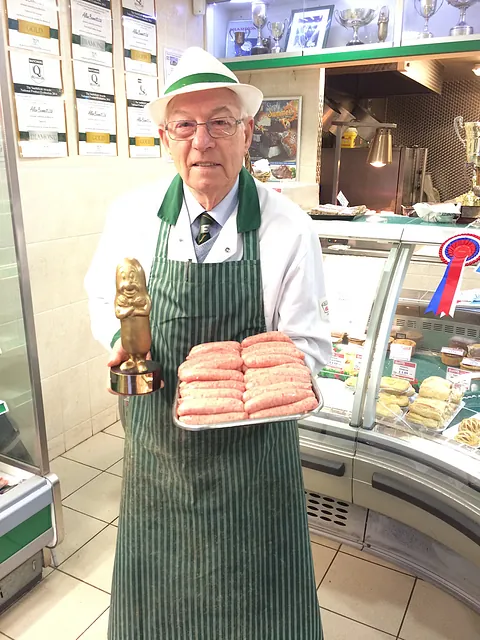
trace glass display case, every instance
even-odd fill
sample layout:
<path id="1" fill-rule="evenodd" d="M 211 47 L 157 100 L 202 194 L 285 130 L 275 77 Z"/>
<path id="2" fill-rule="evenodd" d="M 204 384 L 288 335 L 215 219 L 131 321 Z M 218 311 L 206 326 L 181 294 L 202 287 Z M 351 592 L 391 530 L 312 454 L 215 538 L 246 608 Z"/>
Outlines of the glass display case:
<path id="1" fill-rule="evenodd" d="M 315 222 L 324 252 L 334 356 L 319 374 L 319 385 L 326 399 L 322 412 L 299 423 L 300 442 L 311 529 L 358 544 L 365 544 L 371 526 L 385 548 L 396 548 L 388 557 L 402 564 L 402 558 L 409 558 L 408 567 L 451 589 L 455 595 L 480 611 L 480 582 L 477 578 L 480 556 L 480 274 L 477 265 L 465 267 L 455 315 L 436 315 L 427 308 L 447 268 L 439 256 L 440 245 L 458 234 L 469 233 L 479 236 L 477 229 L 399 220 L 393 225 L 388 217 L 375 215 L 358 222 Z M 346 525 L 353 512 L 357 532 L 354 536 Z M 430 567 L 422 574 L 423 559 Z"/>
<path id="2" fill-rule="evenodd" d="M 49 472 L 46 438 L 28 273 L 16 167 L 16 143 L 13 132 L 6 74 L 0 80 L 0 298 L 2 302 L 0 306 L 0 612 L 20 594 L 42 578 L 43 550 L 56 545 L 62 537 L 61 499 L 58 478 Z M 5 69 L 5 61 L 0 53 L 0 66 Z M 0 52 L 5 50 L 0 41 Z"/>
<path id="3" fill-rule="evenodd" d="M 313 0 L 295 0 L 289 3 L 284 0 L 274 0 L 246 2 L 231 0 L 209 4 L 207 8 L 207 48 L 218 58 L 229 58 L 264 55 L 271 56 L 289 56 L 317 54 L 322 52 L 354 47 L 378 48 L 436 42 L 470 39 L 478 39 L 480 32 L 480 6 L 473 1 L 465 2 L 458 0 L 436 1 L 412 0 L 412 2 L 397 2 L 386 0 L 382 3 L 373 3 L 369 0 L 358 5 L 342 0 L 321 3 Z"/>

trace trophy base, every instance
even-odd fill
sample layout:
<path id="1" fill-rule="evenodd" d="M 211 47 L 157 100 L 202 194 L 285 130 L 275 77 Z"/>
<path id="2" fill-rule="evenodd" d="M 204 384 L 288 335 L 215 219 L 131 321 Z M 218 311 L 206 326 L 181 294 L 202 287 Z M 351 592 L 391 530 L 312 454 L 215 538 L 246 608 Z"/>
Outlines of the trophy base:
<path id="1" fill-rule="evenodd" d="M 474 31 L 473 27 L 468 25 L 456 25 L 456 26 L 450 29 L 450 36 L 462 36 L 471 35 L 475 32 Z"/>
<path id="2" fill-rule="evenodd" d="M 362 45 L 365 43 L 359 40 L 350 40 L 352 41 L 347 42 L 346 46 L 353 46 Z"/>
<path id="3" fill-rule="evenodd" d="M 117 366 L 110 368 L 110 385 L 111 389 L 115 394 L 127 396 L 134 396 L 150 394 L 158 390 L 164 386 L 162 378 L 162 368 L 159 363 L 150 361 L 146 361 L 148 371 L 143 373 L 123 371 Z"/>
<path id="4" fill-rule="evenodd" d="M 252 47 L 251 51 L 251 55 L 257 55 L 268 54 L 269 52 L 268 48 L 264 46 L 256 45 Z"/>
<path id="5" fill-rule="evenodd" d="M 277 54 L 282 52 L 280 45 L 279 47 L 275 46 L 271 48 L 271 53 L 273 54 Z"/>

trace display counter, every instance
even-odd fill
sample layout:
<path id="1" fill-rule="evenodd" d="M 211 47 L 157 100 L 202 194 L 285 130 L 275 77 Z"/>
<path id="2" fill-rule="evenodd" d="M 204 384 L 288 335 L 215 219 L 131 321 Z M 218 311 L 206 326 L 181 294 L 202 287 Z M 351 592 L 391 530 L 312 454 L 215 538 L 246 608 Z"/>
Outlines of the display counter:
<path id="1" fill-rule="evenodd" d="M 404 566 L 438 584 L 480 611 L 480 397 L 480 301 L 464 294 L 453 316 L 440 316 L 426 310 L 447 266 L 439 259 L 440 244 L 452 237 L 466 232 L 475 234 L 475 229 L 425 224 L 382 224 L 382 218 L 374 215 L 371 222 L 315 222 L 323 250 L 329 300 L 334 357 L 319 374 L 319 382 L 326 404 L 320 413 L 299 424 L 309 520 L 313 530 L 367 549 Z M 462 290 L 480 288 L 478 265 L 465 267 Z"/>

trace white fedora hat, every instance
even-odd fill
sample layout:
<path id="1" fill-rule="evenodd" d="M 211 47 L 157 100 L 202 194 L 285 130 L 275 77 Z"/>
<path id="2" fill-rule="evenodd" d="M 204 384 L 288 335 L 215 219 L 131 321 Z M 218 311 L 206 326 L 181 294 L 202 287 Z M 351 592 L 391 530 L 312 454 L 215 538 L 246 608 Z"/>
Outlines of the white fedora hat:
<path id="1" fill-rule="evenodd" d="M 258 88 L 248 84 L 240 84 L 235 74 L 213 56 L 200 47 L 190 47 L 185 51 L 176 67 L 170 75 L 162 95 L 149 103 L 146 107 L 148 114 L 156 125 L 164 124 L 165 111 L 168 103 L 172 98 L 178 95 L 199 91 L 218 88 L 229 88 L 237 94 L 243 108 L 249 116 L 253 116 L 257 113 L 264 95 Z"/>

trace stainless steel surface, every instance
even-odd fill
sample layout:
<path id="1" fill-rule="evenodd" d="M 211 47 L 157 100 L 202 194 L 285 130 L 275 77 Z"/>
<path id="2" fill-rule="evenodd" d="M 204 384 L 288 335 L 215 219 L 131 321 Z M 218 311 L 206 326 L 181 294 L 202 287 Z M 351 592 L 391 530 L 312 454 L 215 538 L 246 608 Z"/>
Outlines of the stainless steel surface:
<path id="1" fill-rule="evenodd" d="M 163 377 L 163 370 L 159 363 L 148 360 L 145 363 L 147 367 L 147 372 L 141 373 L 131 373 L 127 371 L 123 372 L 119 366 L 110 368 L 110 380 L 111 390 L 115 393 L 121 396 L 132 396 L 149 394 L 157 391 L 164 387 Z"/>
<path id="2" fill-rule="evenodd" d="M 398 258 L 391 281 L 391 285 L 384 303 L 382 318 L 377 335 L 375 351 L 370 371 L 364 408 L 364 417 L 363 426 L 367 429 L 371 429 L 375 422 L 375 414 L 376 400 L 385 358 L 388 342 L 395 312 L 400 294 L 401 284 L 403 283 L 413 250 L 413 247 L 405 246 L 400 246 Z"/>
<path id="3" fill-rule="evenodd" d="M 8 607 L 18 598 L 41 580 L 42 574 L 42 552 L 38 551 L 21 564 L 17 568 L 1 579 L 0 586 L 1 599 L 0 600 L 0 613 Z"/>
<path id="4" fill-rule="evenodd" d="M 29 479 L 22 482 L 1 496 L 0 523 L 0 537 L 6 534 L 23 522 L 40 511 L 42 509 L 51 505 L 53 498 L 50 484 L 45 477 L 34 476 Z"/>
<path id="5" fill-rule="evenodd" d="M 42 549 L 48 545 L 52 538 L 52 529 L 50 529 L 25 546 L 19 551 L 0 564 L 0 580 L 7 576 L 22 564 L 27 562 L 36 554 L 40 553 L 40 560 L 38 564 L 42 566 L 41 555 Z"/>
<path id="6" fill-rule="evenodd" d="M 368 511 L 361 507 L 335 497 L 327 496 L 321 491 L 306 486 L 305 494 L 309 527 L 310 531 L 333 538 L 339 537 L 342 541 L 358 544 L 363 540 Z"/>
<path id="7" fill-rule="evenodd" d="M 311 375 L 312 387 L 319 404 L 315 410 L 302 414 L 297 414 L 289 416 L 281 416 L 277 418 L 269 418 L 253 420 L 243 420 L 224 423 L 201 425 L 189 425 L 182 422 L 177 416 L 177 407 L 179 396 L 179 386 L 177 388 L 172 410 L 173 421 L 176 426 L 182 429 L 192 431 L 197 431 L 236 427 L 240 426 L 245 427 L 254 426 L 260 424 L 266 424 L 287 421 L 298 421 L 303 419 L 310 415 L 318 413 L 322 408 L 324 403 L 322 394 L 319 385 L 319 379 L 315 376 Z"/>
<path id="8" fill-rule="evenodd" d="M 64 525 L 62 501 L 59 478 L 54 473 L 50 473 L 45 477 L 50 484 L 53 498 L 51 505 L 51 516 L 54 535 L 53 541 L 49 545 L 49 547 L 55 547 L 63 541 L 65 532 Z"/>
<path id="9" fill-rule="evenodd" d="M 313 221 L 312 223 L 318 235 L 322 238 L 343 239 L 357 239 L 370 240 L 374 242 L 400 242 L 405 228 L 401 225 L 388 225 L 369 223 L 360 223 L 343 221 Z M 418 233 L 419 227 L 415 227 Z"/>
<path id="10" fill-rule="evenodd" d="M 23 319 L 27 340 L 27 347 L 29 373 L 33 396 L 34 416 L 40 463 L 38 470 L 41 474 L 48 473 L 49 469 L 48 453 L 38 356 L 31 291 L 20 192 L 18 177 L 17 159 L 16 121 L 11 102 L 11 89 L 9 81 L 7 51 L 7 44 L 4 38 L 4 30 L 0 28 L 0 69 L 4 70 L 0 75 L 0 126 L 3 130 L 5 143 L 5 162 L 9 186 L 16 252 L 20 281 L 20 289 L 23 313 Z"/>

